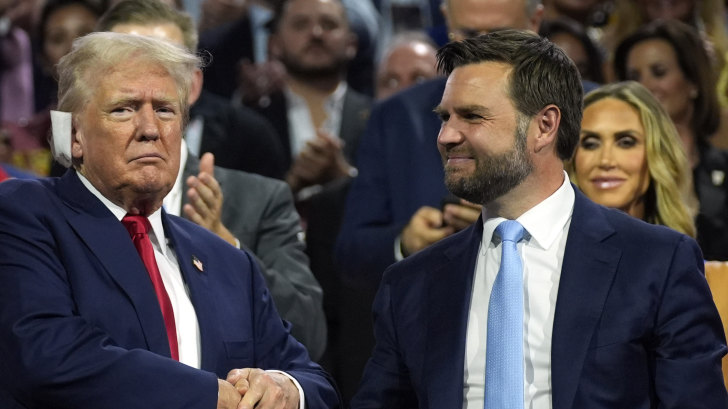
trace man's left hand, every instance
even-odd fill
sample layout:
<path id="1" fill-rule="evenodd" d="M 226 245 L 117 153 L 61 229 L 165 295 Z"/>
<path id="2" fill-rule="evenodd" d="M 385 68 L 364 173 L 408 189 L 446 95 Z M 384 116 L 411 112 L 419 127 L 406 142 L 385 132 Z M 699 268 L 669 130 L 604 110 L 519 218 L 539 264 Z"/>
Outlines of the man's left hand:
<path id="1" fill-rule="evenodd" d="M 188 203 L 183 206 L 183 210 L 185 214 L 190 220 L 199 225 L 208 229 L 233 245 L 237 245 L 235 238 L 223 224 L 221 218 L 223 199 L 223 194 L 219 184 L 214 177 L 214 155 L 211 153 L 204 153 L 200 161 L 200 173 L 196 176 L 190 176 L 186 181 L 189 188 L 187 192 Z"/>
<path id="2" fill-rule="evenodd" d="M 230 371 L 226 380 L 235 386 L 237 390 L 243 397 L 237 409 L 295 409 L 299 407 L 299 392 L 296 386 L 289 378 L 282 374 L 274 372 L 267 372 L 261 369 L 253 368 L 243 368 Z"/>
<path id="3" fill-rule="evenodd" d="M 482 211 L 482 206 L 460 199 L 460 203 L 456 204 L 452 203 L 446 204 L 443 209 L 443 222 L 448 226 L 454 227 L 455 231 L 459 231 L 472 225 L 479 217 Z"/>

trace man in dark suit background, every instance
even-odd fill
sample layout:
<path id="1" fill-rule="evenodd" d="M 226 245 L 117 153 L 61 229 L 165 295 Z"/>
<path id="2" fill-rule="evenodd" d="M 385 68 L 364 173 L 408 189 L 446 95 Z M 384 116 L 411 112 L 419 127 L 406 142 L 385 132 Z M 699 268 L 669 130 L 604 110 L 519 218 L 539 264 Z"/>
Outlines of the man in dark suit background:
<path id="1" fill-rule="evenodd" d="M 164 212 L 162 202 L 177 178 L 182 136 L 193 74 L 200 60 L 178 46 L 142 36 L 112 33 L 94 33 L 80 39 L 59 65 L 59 109 L 68 113 L 65 131 L 54 130 L 54 139 L 65 133 L 71 146 L 55 145 L 55 155 L 74 167 L 62 177 L 33 181 L 6 181 L 0 187 L 0 331 L 2 407 L 115 408 L 145 407 L 200 408 L 272 407 L 275 400 L 287 407 L 338 407 L 337 394 L 327 375 L 309 358 L 303 346 L 290 335 L 276 311 L 257 266 L 251 256 L 227 244 L 207 230 Z M 129 218 L 146 227 L 129 239 Z"/>
<path id="2" fill-rule="evenodd" d="M 570 157 L 579 139 L 583 95 L 577 68 L 559 48 L 534 34 L 515 30 L 505 30 L 446 45 L 438 53 L 438 67 L 449 76 L 437 113 L 443 123 L 437 139 L 449 191 L 483 207 L 481 218 L 472 226 L 421 251 L 390 267 L 385 273 L 374 305 L 376 345 L 351 408 L 420 407 L 484 408 L 489 409 L 514 408 L 728 408 L 728 400 L 719 365 L 726 348 L 720 320 L 703 274 L 703 259 L 695 240 L 661 226 L 649 225 L 626 214 L 591 203 L 569 183 L 562 161 Z M 511 239 L 501 230 L 503 225 L 518 226 L 522 236 Z M 515 279 L 510 291 L 500 284 Z M 502 311 L 516 313 L 503 321 Z M 512 402 L 494 400 L 499 396 Z"/>
<path id="3" fill-rule="evenodd" d="M 295 193 L 312 186 L 324 184 L 351 176 L 355 150 L 369 112 L 370 99 L 350 88 L 345 81 L 347 66 L 356 53 L 356 36 L 351 32 L 341 0 L 328 1 L 318 0 L 285 0 L 276 5 L 271 25 L 270 46 L 271 57 L 280 61 L 286 69 L 285 85 L 282 90 L 272 94 L 267 104 L 257 103 L 250 106 L 268 119 L 276 129 L 287 156 L 287 181 Z"/>
<path id="4" fill-rule="evenodd" d="M 299 216 L 295 210 L 291 193 L 286 183 L 212 165 L 219 158 L 205 153 L 201 161 L 183 148 L 178 179 L 163 203 L 169 214 L 181 215 L 210 230 L 235 246 L 248 250 L 258 261 L 280 315 L 292 324 L 291 333 L 306 346 L 313 360 L 321 359 L 326 346 L 326 323 L 322 302 L 323 294 L 320 286 L 310 270 L 303 243 Z M 189 16 L 158 1 L 144 0 L 126 0 L 114 6 L 103 15 L 98 24 L 98 30 L 131 33 L 154 36 L 167 40 L 191 50 L 195 49 L 196 32 Z M 265 150 L 257 150 L 256 144 L 244 148 L 250 152 L 249 156 L 260 155 L 262 161 L 267 160 Z M 206 117 L 205 127 L 216 127 L 222 125 L 210 121 L 211 117 Z M 193 100 L 199 91 L 199 86 L 193 89 Z M 236 135 L 227 134 L 220 137 L 235 139 Z M 191 113 L 200 101 L 193 102 Z M 187 146 L 188 133 L 182 146 Z"/>
<path id="5" fill-rule="evenodd" d="M 341 333 L 341 325 L 358 325 L 343 310 L 343 303 L 352 302 L 340 290 L 340 273 L 334 268 L 332 255 L 343 212 L 345 196 L 356 167 L 355 153 L 369 113 L 370 99 L 352 89 L 345 81 L 348 63 L 356 53 L 356 39 L 349 26 L 344 6 L 340 0 L 285 0 L 276 6 L 271 24 L 270 56 L 280 61 L 287 68 L 284 89 L 271 95 L 267 105 L 250 105 L 268 119 L 277 129 L 289 159 L 286 180 L 296 196 L 298 209 L 306 226 L 306 244 L 312 270 L 324 290 L 324 308 L 328 319 L 329 343 L 328 353 L 322 362 L 339 381 L 341 373 L 350 370 L 345 349 L 357 340 Z"/>

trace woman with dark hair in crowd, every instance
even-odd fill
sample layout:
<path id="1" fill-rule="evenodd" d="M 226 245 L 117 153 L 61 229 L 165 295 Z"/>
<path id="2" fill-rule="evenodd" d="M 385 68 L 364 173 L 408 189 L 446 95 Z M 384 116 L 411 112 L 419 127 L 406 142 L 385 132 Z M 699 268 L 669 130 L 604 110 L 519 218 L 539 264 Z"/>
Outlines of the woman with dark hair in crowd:
<path id="1" fill-rule="evenodd" d="M 547 38 L 564 50 L 565 53 L 572 59 L 579 70 L 583 79 L 599 84 L 604 83 L 603 64 L 603 58 L 602 53 L 585 31 L 584 27 L 569 18 L 562 17 L 560 18 L 543 20 L 540 27 L 539 34 L 543 37 Z"/>
<path id="2" fill-rule="evenodd" d="M 726 178 L 728 171 L 728 153 L 713 147 L 708 139 L 718 130 L 720 110 L 715 91 L 715 75 L 704 42 L 692 27 L 675 20 L 657 20 L 639 29 L 622 41 L 616 49 L 614 63 L 615 73 L 620 80 L 634 80 L 640 82 L 654 94 L 668 113 L 678 131 L 693 172 L 693 182 L 700 205 L 699 213 L 696 220 L 698 239 L 706 259 L 715 260 L 728 260 L 728 182 Z"/>

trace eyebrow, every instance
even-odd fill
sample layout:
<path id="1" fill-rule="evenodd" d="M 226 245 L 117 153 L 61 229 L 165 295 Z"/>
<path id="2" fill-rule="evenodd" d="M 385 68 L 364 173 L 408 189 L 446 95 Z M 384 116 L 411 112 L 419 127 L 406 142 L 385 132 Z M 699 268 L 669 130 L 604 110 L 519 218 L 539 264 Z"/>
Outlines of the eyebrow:
<path id="1" fill-rule="evenodd" d="M 613 134 L 617 137 L 631 136 L 633 137 L 642 136 L 644 134 L 635 129 L 626 129 L 621 131 L 616 132 Z M 581 129 L 580 134 L 583 137 L 601 137 L 602 133 L 588 130 Z"/>
<path id="2" fill-rule="evenodd" d="M 452 109 L 455 113 L 462 116 L 464 114 L 477 113 L 484 116 L 492 116 L 491 110 L 481 105 L 471 104 L 469 105 L 456 106 Z M 447 114 L 449 111 L 440 105 L 437 105 L 432 111 L 439 115 Z"/>
<path id="3" fill-rule="evenodd" d="M 113 98 L 107 101 L 104 105 L 113 106 L 138 103 L 143 99 L 139 97 L 132 95 L 125 95 L 117 98 Z M 178 100 L 174 98 L 160 97 L 155 97 L 151 100 L 153 104 L 178 104 Z"/>

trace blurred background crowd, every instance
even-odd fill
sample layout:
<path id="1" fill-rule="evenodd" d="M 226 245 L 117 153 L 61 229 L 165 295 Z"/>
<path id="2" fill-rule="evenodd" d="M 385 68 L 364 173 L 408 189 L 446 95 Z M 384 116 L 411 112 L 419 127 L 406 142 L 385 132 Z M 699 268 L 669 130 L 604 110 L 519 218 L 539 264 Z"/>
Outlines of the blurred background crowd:
<path id="1" fill-rule="evenodd" d="M 308 349 L 335 377 L 346 400 L 352 396 L 373 343 L 370 308 L 381 274 L 388 265 L 476 221 L 480 207 L 446 195 L 435 141 L 440 121 L 432 112 L 445 86 L 435 67 L 435 50 L 447 42 L 505 27 L 530 29 L 558 44 L 579 68 L 587 95 L 579 145 L 567 168 L 573 182 L 596 203 L 618 208 L 650 223 L 663 224 L 696 238 L 707 260 L 728 261 L 728 63 L 728 17 L 725 0 L 430 0 L 168 0 L 166 6 L 186 16 L 174 23 L 183 34 L 183 46 L 198 50 L 205 58 L 199 98 L 192 107 L 185 142 L 192 156 L 213 152 L 216 166 L 285 181 L 301 218 L 297 238 L 304 245 L 306 262 L 322 291 L 327 330 L 326 342 Z M 101 28 L 97 25 L 107 11 L 126 0 L 0 0 L 0 178 L 59 176 L 64 170 L 53 162 L 49 144 L 50 114 L 56 103 L 56 64 L 70 49 L 74 39 Z M 109 20 L 106 29 L 120 26 Z M 142 15 L 136 23 L 150 23 Z M 258 200 L 243 194 L 242 201 Z M 237 243 L 254 250 L 252 243 Z M 305 317 L 292 325 L 305 325 Z M 232 232 L 237 240 L 245 234 Z"/>

